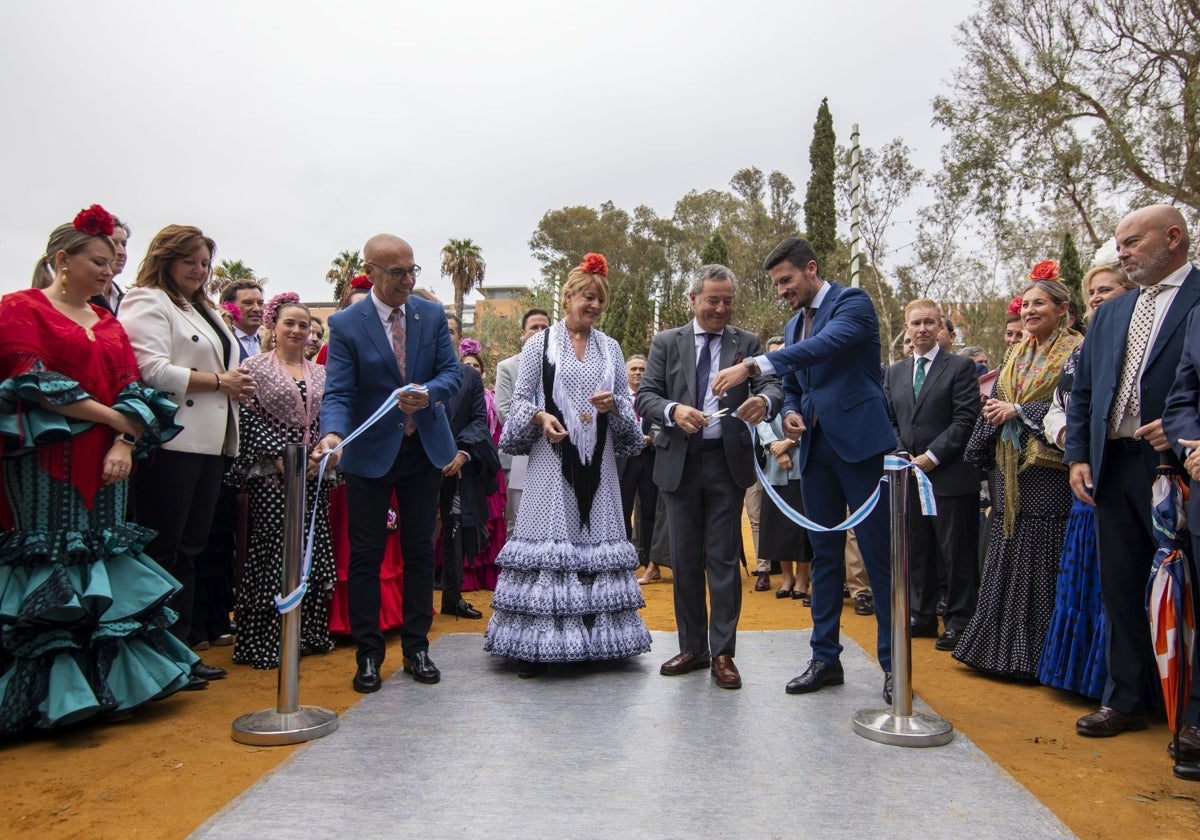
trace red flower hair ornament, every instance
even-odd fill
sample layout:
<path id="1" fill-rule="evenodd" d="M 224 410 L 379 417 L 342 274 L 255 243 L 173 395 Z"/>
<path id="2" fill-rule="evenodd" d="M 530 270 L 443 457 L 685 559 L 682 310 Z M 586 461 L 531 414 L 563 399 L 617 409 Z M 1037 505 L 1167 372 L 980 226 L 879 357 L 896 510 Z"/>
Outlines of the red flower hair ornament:
<path id="1" fill-rule="evenodd" d="M 1029 278 L 1032 281 L 1045 280 L 1056 280 L 1060 279 L 1060 267 L 1057 261 L 1050 260 L 1045 260 L 1036 264 L 1030 271 Z"/>
<path id="2" fill-rule="evenodd" d="M 607 277 L 609 270 L 608 264 L 606 259 L 602 254 L 596 253 L 587 253 L 580 264 L 580 267 L 585 273 Z"/>
<path id="3" fill-rule="evenodd" d="M 1007 310 L 1010 315 L 1017 315 L 1021 312 L 1023 301 L 1021 295 L 1012 299 Z"/>
<path id="4" fill-rule="evenodd" d="M 482 348 L 478 340 L 468 337 L 461 340 L 458 348 L 460 356 L 471 355 L 481 356 Z"/>
<path id="5" fill-rule="evenodd" d="M 88 208 L 80 211 L 73 220 L 73 226 L 75 230 L 94 236 L 98 235 L 111 236 L 115 228 L 114 220 L 111 214 L 98 204 L 93 204 Z"/>
<path id="6" fill-rule="evenodd" d="M 352 289 L 363 290 L 370 290 L 373 286 L 372 282 L 366 274 L 361 274 L 354 277 L 350 282 L 350 286 Z"/>

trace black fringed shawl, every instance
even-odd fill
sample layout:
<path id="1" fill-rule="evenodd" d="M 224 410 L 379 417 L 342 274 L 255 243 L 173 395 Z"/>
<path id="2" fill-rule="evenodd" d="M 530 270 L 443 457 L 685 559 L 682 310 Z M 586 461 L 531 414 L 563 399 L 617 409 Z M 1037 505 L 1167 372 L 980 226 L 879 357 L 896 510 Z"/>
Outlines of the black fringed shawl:
<path id="1" fill-rule="evenodd" d="M 596 412 L 597 435 L 594 449 L 589 464 L 583 464 L 576 446 L 568 437 L 551 446 L 559 456 L 563 478 L 572 488 L 576 499 L 581 525 L 590 529 L 590 514 L 597 489 L 601 480 L 602 456 L 606 441 L 608 422 L 608 413 Z M 556 368 L 548 359 L 550 333 L 548 329 L 543 344 L 542 384 L 546 411 L 555 417 L 566 427 L 565 418 L 553 399 L 553 387 Z"/>

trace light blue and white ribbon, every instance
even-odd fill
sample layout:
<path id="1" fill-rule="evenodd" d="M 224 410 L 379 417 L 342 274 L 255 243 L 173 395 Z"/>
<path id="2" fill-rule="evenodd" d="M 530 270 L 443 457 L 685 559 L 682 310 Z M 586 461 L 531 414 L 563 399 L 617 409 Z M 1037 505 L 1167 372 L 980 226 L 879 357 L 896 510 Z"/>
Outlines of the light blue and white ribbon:
<path id="1" fill-rule="evenodd" d="M 833 532 L 850 530 L 867 518 L 877 505 L 881 494 L 881 486 L 888 481 L 888 472 L 911 469 L 916 477 L 922 514 L 926 516 L 936 516 L 936 504 L 931 481 L 925 473 L 911 462 L 896 456 L 886 455 L 884 461 L 885 473 L 868 499 L 843 522 L 834 526 L 823 526 L 809 519 L 789 506 L 767 480 L 758 459 L 754 458 L 755 470 L 764 492 L 786 518 L 797 525 L 811 531 L 822 532 Z M 752 438 L 755 446 L 759 446 L 756 430 L 751 426 Z"/>
<path id="2" fill-rule="evenodd" d="M 307 591 L 308 581 L 312 566 L 312 556 L 316 523 L 319 512 L 315 507 L 310 513 L 310 520 L 303 553 L 300 581 L 296 589 L 286 595 L 275 595 L 274 599 L 278 612 L 282 615 L 296 609 L 301 603 Z M 401 394 L 412 392 L 423 392 L 428 390 L 424 386 L 406 385 L 393 391 L 367 420 L 345 438 L 334 448 L 324 454 L 319 463 L 317 479 L 317 487 L 321 485 L 329 458 L 341 450 L 394 409 Z"/>

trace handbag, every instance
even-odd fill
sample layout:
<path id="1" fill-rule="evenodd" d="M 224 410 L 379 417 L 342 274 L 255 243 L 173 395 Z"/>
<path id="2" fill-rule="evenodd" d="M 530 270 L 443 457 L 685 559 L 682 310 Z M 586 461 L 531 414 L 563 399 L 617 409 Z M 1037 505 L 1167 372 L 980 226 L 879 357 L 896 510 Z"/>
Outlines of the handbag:
<path id="1" fill-rule="evenodd" d="M 1065 471 L 1069 468 L 1064 462 L 1064 452 L 1056 446 L 1048 443 L 1035 436 L 1031 436 L 1025 462 L 1026 466 L 1034 466 Z"/>

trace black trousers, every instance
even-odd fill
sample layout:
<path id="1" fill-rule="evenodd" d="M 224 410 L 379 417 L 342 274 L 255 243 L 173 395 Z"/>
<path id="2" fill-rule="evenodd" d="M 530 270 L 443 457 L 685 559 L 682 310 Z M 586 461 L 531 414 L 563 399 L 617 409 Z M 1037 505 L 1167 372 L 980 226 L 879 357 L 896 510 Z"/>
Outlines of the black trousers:
<path id="1" fill-rule="evenodd" d="M 936 495 L 937 516 L 922 516 L 916 491 L 916 481 L 914 477 L 910 481 L 909 498 L 910 616 L 918 623 L 926 625 L 937 624 L 936 608 L 940 589 L 939 578 L 944 577 L 946 581 L 946 605 L 944 620 L 946 629 L 963 630 L 974 614 L 980 582 L 977 554 L 980 522 L 978 492 L 952 496 Z"/>
<path id="2" fill-rule="evenodd" d="M 1096 514 L 1101 588 L 1106 614 L 1108 678 L 1101 703 L 1124 713 L 1142 711 L 1147 686 L 1157 679 L 1148 619 L 1145 607 L 1146 587 L 1156 548 L 1151 516 L 1151 495 L 1156 457 L 1147 443 L 1122 438 L 1106 443 L 1103 482 L 1095 487 Z"/>
<path id="3" fill-rule="evenodd" d="M 386 518 L 393 491 L 396 495 L 399 530 L 404 560 L 402 650 L 406 657 L 428 649 L 428 635 L 433 615 L 434 549 L 433 536 L 443 473 L 428 460 L 418 434 L 406 438 L 394 463 L 383 477 L 373 479 L 347 474 L 346 479 L 350 554 L 347 589 L 351 636 L 358 646 L 357 659 L 371 656 L 381 662 L 385 654 L 385 643 L 379 624 L 380 594 L 379 574 L 387 539 Z"/>
<path id="4" fill-rule="evenodd" d="M 628 459 L 620 478 L 620 484 L 623 512 L 625 518 L 627 539 L 633 540 L 633 516 L 635 500 L 640 498 L 641 520 L 641 554 L 644 561 L 649 559 L 655 524 L 658 499 L 658 486 L 653 482 L 654 454 L 652 445 L 639 454 Z"/>
<path id="5" fill-rule="evenodd" d="M 182 589 L 171 599 L 170 606 L 180 614 L 170 631 L 186 644 L 191 633 L 195 608 L 195 589 L 196 563 L 207 547 L 225 467 L 223 455 L 208 455 L 159 449 L 148 462 L 139 466 L 133 481 L 133 489 L 136 499 L 136 522 L 157 532 L 157 536 L 146 546 L 146 553 L 180 582 Z"/>

